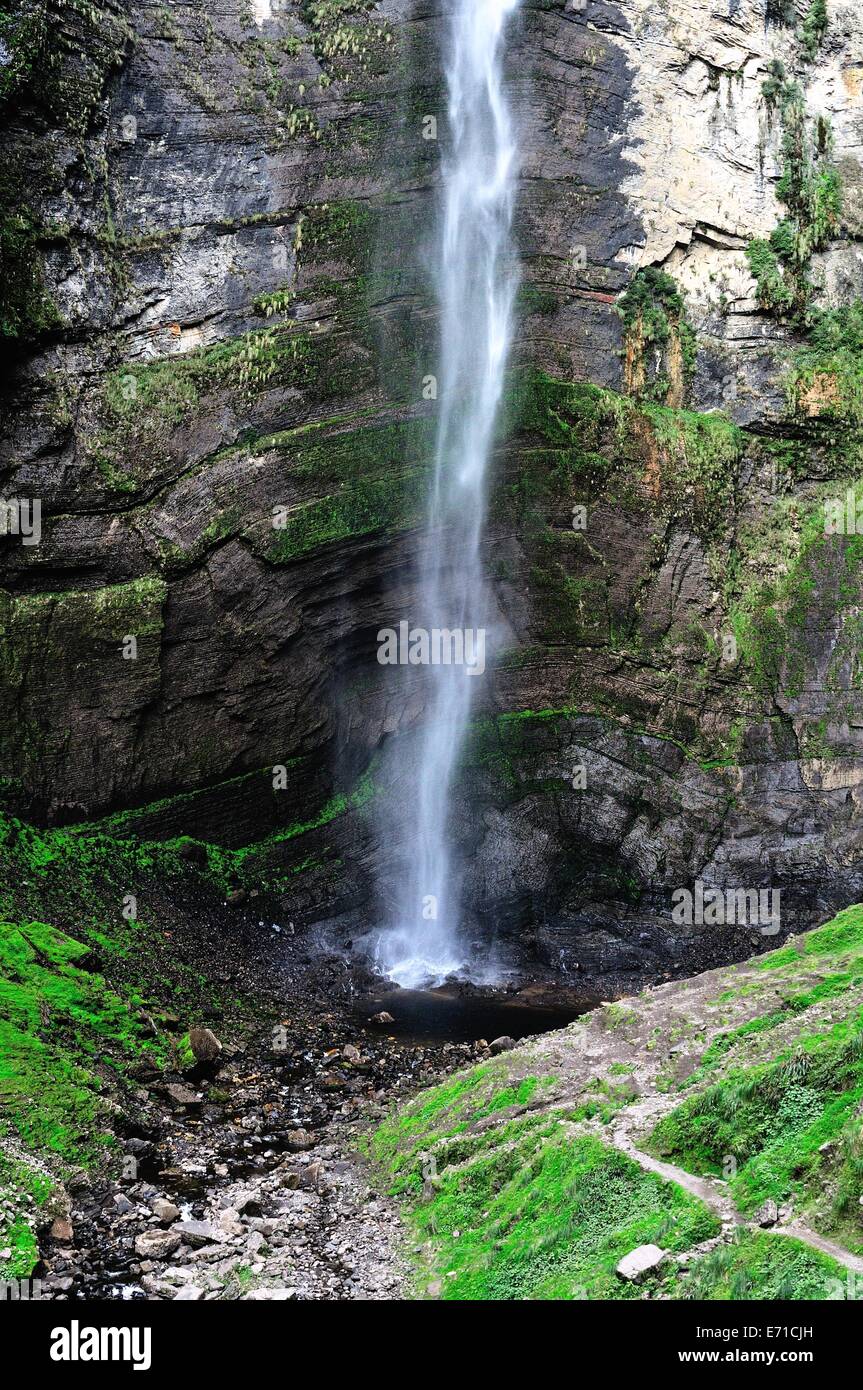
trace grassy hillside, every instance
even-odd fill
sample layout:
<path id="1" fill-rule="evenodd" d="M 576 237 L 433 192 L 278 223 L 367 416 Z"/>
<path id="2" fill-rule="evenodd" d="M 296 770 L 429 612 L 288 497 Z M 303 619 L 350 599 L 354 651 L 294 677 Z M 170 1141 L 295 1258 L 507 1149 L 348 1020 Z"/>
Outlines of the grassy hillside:
<path id="1" fill-rule="evenodd" d="M 662 1297 L 667 1298 L 838 1298 L 863 1247 L 863 907 L 855 907 L 764 957 L 651 990 L 592 1012 L 561 1032 L 540 1037 L 454 1078 L 395 1111 L 373 1136 L 372 1149 L 393 1190 L 404 1195 L 406 1219 L 423 1246 L 416 1277 L 418 1292 L 453 1299 Z M 636 1287 L 614 1273 L 620 1258 L 641 1244 L 656 1244 L 669 1253 L 657 1271 Z"/>
<path id="2" fill-rule="evenodd" d="M 64 1210 L 63 1183 L 74 1172 L 104 1170 L 120 1163 L 116 1123 L 137 1126 L 147 1115 L 147 1097 L 134 1078 L 140 1066 L 165 1072 L 182 1069 L 188 1059 L 186 1028 L 217 1002 L 220 991 L 179 950 L 171 892 L 192 876 L 202 904 L 209 889 L 216 904 L 218 892 L 171 848 L 60 830 L 41 830 L 0 815 L 0 1265 L 0 1279 L 28 1277 L 37 1257 L 35 1231 Z M 137 916 L 124 916 L 131 892 L 137 897 Z"/>

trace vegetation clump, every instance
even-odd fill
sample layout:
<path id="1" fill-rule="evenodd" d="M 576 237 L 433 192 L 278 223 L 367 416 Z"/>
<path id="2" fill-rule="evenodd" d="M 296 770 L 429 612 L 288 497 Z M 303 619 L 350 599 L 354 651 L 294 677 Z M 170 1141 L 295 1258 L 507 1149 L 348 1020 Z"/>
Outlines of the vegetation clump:
<path id="1" fill-rule="evenodd" d="M 828 13 L 826 0 L 810 0 L 810 5 L 799 27 L 798 36 L 805 62 L 811 63 L 815 61 L 822 45 L 828 26 Z"/>
<path id="2" fill-rule="evenodd" d="M 0 337 L 9 340 L 30 340 L 62 326 L 62 319 L 45 285 L 41 258 L 44 230 L 39 221 L 28 208 L 20 208 L 0 216 L 0 326 Z"/>
<path id="3" fill-rule="evenodd" d="M 777 197 L 788 210 L 768 238 L 753 238 L 747 246 L 747 257 L 761 308 L 805 325 L 811 292 L 807 271 L 812 257 L 839 230 L 842 205 L 841 177 L 831 162 L 832 134 L 828 120 L 820 115 L 811 120 L 801 84 L 787 77 L 782 62 L 774 61 L 762 90 L 769 109 L 778 112 L 781 124 L 782 171 L 776 186 Z"/>
<path id="4" fill-rule="evenodd" d="M 639 270 L 617 304 L 617 311 L 624 324 L 626 389 L 632 396 L 679 408 L 684 402 L 686 389 L 695 366 L 696 336 L 687 319 L 684 299 L 674 279 L 658 267 L 646 266 Z"/>

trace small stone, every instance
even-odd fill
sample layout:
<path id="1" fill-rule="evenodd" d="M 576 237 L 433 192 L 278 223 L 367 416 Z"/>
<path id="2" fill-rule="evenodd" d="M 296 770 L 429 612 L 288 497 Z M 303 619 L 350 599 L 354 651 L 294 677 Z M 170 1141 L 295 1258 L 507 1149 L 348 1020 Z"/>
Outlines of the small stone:
<path id="1" fill-rule="evenodd" d="M 286 1132 L 285 1139 L 287 1148 L 294 1152 L 307 1150 L 313 1147 L 316 1142 L 315 1137 L 308 1131 L 304 1129 L 299 1129 Z"/>
<path id="2" fill-rule="evenodd" d="M 55 1240 L 61 1243 L 71 1243 L 73 1239 L 73 1228 L 70 1220 L 66 1217 L 62 1217 L 58 1216 L 53 1222 L 50 1229 L 50 1236 Z"/>
<path id="3" fill-rule="evenodd" d="M 209 1027 L 189 1028 L 189 1044 L 196 1061 L 203 1063 L 210 1063 L 216 1061 L 222 1051 L 222 1044 Z"/>
<path id="4" fill-rule="evenodd" d="M 358 1048 L 352 1044 L 347 1044 L 342 1050 L 342 1056 L 349 1061 L 355 1063 L 361 1061 L 361 1054 Z"/>
<path id="5" fill-rule="evenodd" d="M 176 1251 L 180 1245 L 181 1239 L 180 1235 L 172 1231 L 150 1230 L 142 1233 L 135 1239 L 135 1251 L 141 1257 L 147 1259 L 165 1259 Z"/>
<path id="6" fill-rule="evenodd" d="M 492 1055 L 497 1055 L 503 1052 L 514 1049 L 517 1045 L 516 1040 L 506 1034 L 493 1040 L 489 1045 L 489 1049 Z"/>
<path id="7" fill-rule="evenodd" d="M 380 1011 L 380 1012 L 371 1016 L 369 1020 L 371 1022 L 383 1025 L 395 1023 L 394 1017 L 387 1011 Z"/>
<path id="8" fill-rule="evenodd" d="M 188 1284 L 179 1290 L 175 1296 L 174 1301 L 199 1301 L 204 1298 L 205 1290 L 200 1286 Z"/>
<path id="9" fill-rule="evenodd" d="M 654 1244 L 646 1244 L 638 1247 L 622 1258 L 616 1267 L 617 1274 L 626 1281 L 638 1283 L 649 1273 L 659 1267 L 666 1258 L 666 1252 Z"/>
<path id="10" fill-rule="evenodd" d="M 220 1227 L 225 1234 L 233 1236 L 243 1234 L 244 1228 L 239 1218 L 239 1213 L 236 1209 L 228 1208 L 219 1213 L 218 1223 Z"/>
<path id="11" fill-rule="evenodd" d="M 323 1165 L 319 1160 L 310 1164 L 305 1171 L 303 1176 L 304 1180 L 303 1185 L 308 1188 L 316 1190 L 319 1188 L 324 1171 Z"/>
<path id="12" fill-rule="evenodd" d="M 136 1209 L 134 1205 L 123 1193 L 116 1193 L 113 1198 L 114 1203 L 119 1213 L 126 1214 Z"/>
<path id="13" fill-rule="evenodd" d="M 201 1096 L 188 1087 L 177 1083 L 171 1083 L 166 1088 L 167 1094 L 174 1103 L 180 1106 L 190 1108 L 201 1106 Z"/>

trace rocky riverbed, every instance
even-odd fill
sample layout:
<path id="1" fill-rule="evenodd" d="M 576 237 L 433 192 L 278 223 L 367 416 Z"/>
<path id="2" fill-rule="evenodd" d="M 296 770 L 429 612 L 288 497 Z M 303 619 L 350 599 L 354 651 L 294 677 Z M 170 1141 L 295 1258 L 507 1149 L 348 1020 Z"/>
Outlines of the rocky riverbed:
<path id="1" fill-rule="evenodd" d="M 138 1080 L 148 1100 L 136 1134 L 123 1139 L 122 1176 L 110 1182 L 81 1175 L 67 1184 L 68 1214 L 56 1218 L 43 1247 L 42 1296 L 60 1299 L 392 1299 L 401 1293 L 407 1275 L 397 1212 L 362 1157 L 362 1132 L 395 1100 L 490 1052 L 484 1044 L 406 1043 L 387 1035 L 387 1020 L 359 1029 L 348 1015 L 334 1013 L 323 1019 L 287 1020 L 284 1046 L 256 1046 L 251 1037 L 222 1044 L 217 1056 L 173 1077 L 142 1067 Z M 220 1045 L 210 1029 L 193 1034 L 198 1050 L 215 1052 Z"/>

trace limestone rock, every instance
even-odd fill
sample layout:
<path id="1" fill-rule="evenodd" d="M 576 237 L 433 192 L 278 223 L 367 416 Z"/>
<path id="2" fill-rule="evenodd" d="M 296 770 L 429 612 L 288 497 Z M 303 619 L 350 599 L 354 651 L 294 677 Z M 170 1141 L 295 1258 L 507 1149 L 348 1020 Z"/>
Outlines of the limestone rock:
<path id="1" fill-rule="evenodd" d="M 180 1213 L 179 1209 L 175 1204 L 164 1198 L 160 1197 L 152 1201 L 151 1208 L 153 1213 L 160 1222 L 168 1223 L 178 1220 Z"/>
<path id="2" fill-rule="evenodd" d="M 755 1220 L 760 1227 L 767 1228 L 775 1225 L 779 1218 L 779 1210 L 776 1202 L 771 1199 L 767 1199 L 759 1208 L 755 1214 Z"/>
<path id="3" fill-rule="evenodd" d="M 175 1223 L 171 1232 L 176 1234 L 178 1243 L 181 1238 L 187 1244 L 195 1248 L 203 1247 L 207 1245 L 222 1242 L 225 1238 L 225 1232 L 213 1223 L 205 1220 L 188 1220 Z"/>
<path id="4" fill-rule="evenodd" d="M 639 1283 L 649 1274 L 657 1270 L 667 1257 L 667 1252 L 653 1244 L 646 1244 L 638 1247 L 622 1258 L 616 1267 L 617 1274 L 623 1279 L 629 1282 Z"/>
<path id="5" fill-rule="evenodd" d="M 177 1250 L 181 1243 L 181 1236 L 174 1231 L 150 1230 L 141 1233 L 135 1240 L 135 1251 L 142 1259 L 162 1260 L 167 1258 Z"/>

